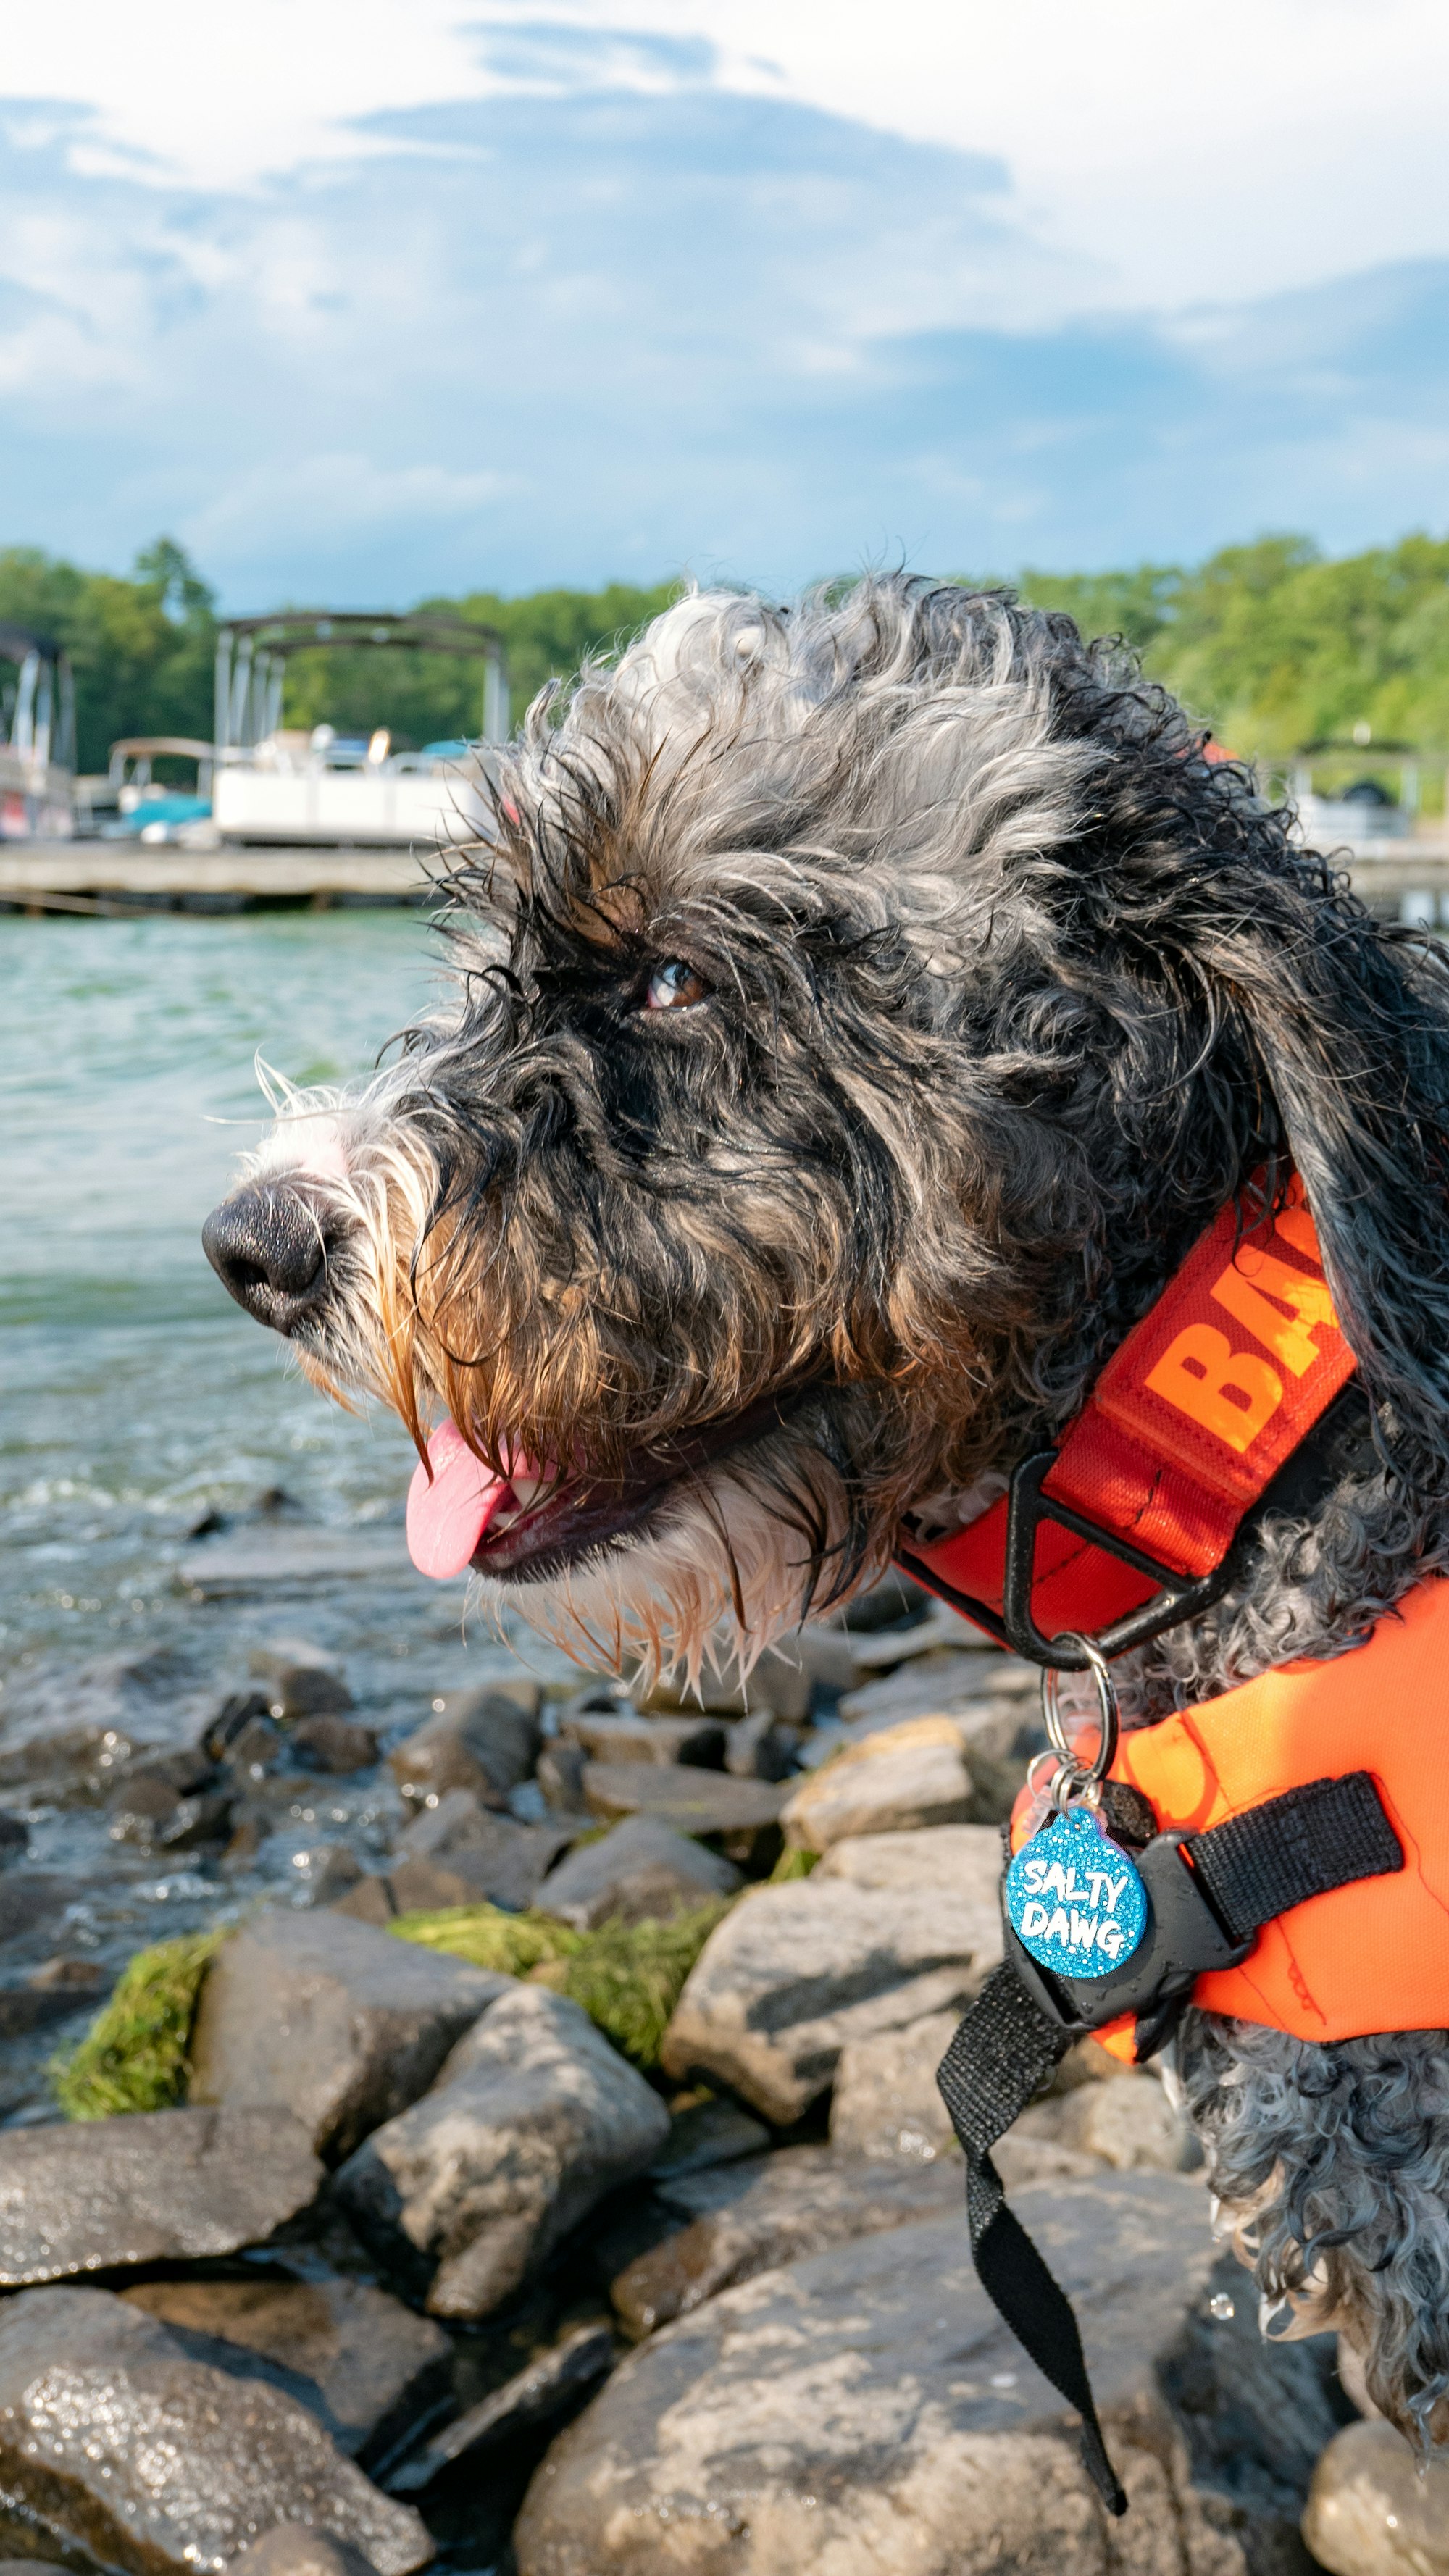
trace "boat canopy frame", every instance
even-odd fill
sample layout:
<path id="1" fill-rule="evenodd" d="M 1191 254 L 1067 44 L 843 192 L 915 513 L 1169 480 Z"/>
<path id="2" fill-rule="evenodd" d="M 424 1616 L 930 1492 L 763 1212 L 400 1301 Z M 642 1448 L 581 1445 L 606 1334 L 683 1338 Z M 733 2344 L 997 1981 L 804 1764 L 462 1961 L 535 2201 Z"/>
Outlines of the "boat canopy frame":
<path id="1" fill-rule="evenodd" d="M 218 630 L 215 672 L 215 744 L 218 759 L 243 757 L 280 726 L 286 660 L 297 651 L 362 645 L 428 651 L 484 661 L 481 738 L 486 743 L 506 740 L 509 724 L 507 664 L 502 637 L 491 627 L 435 612 L 383 613 L 288 610 L 268 615 L 228 619 Z"/>
<path id="2" fill-rule="evenodd" d="M 8 717 L 0 700 L 0 743 L 24 759 L 73 773 L 76 756 L 76 711 L 73 673 L 66 652 L 57 641 L 11 621 L 0 619 L 0 660 L 20 667 L 13 710 Z"/>

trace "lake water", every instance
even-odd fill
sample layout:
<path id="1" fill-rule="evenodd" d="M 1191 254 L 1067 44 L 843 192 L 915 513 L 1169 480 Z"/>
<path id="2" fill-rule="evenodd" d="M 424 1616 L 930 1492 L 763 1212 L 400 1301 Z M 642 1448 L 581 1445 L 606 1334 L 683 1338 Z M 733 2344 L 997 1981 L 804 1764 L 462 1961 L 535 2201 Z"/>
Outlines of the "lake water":
<path id="1" fill-rule="evenodd" d="M 463 1636 L 464 1586 L 429 1586 L 409 1568 L 401 1522 L 415 1452 L 391 1416 L 348 1417 L 298 1376 L 284 1349 L 229 1301 L 200 1252 L 200 1223 L 225 1187 L 231 1160 L 265 1125 L 256 1055 L 302 1083 L 358 1075 L 435 990 L 438 961 L 425 921 L 403 910 L 122 921 L 0 919 L 0 1747 L 109 1723 L 135 1741 L 188 1742 L 223 1692 L 246 1684 L 249 1650 L 282 1634 L 340 1653 L 361 1715 L 388 1736 L 416 1724 L 436 1692 L 514 1664 L 495 1638 Z M 30 1864 L 86 1877 L 94 1893 L 66 1913 L 61 1948 L 79 1941 L 111 1964 L 157 1927 L 183 1929 L 256 1891 L 249 1877 L 181 1859 L 167 1868 L 109 1835 L 105 1813 L 37 1777 L 29 1788 Z M 285 1565 L 290 1532 L 366 1532 L 384 1570 L 368 1580 L 265 1584 L 230 1599 L 200 1599 L 185 1574 L 197 1551 L 259 1537 Z M 376 1852 L 397 1815 L 386 1770 L 328 1784 L 286 1817 L 258 1869 L 275 1879 L 320 1835 Z M 0 2049 L 0 2116 L 20 2079 Z M 539 1648 L 528 1660 L 557 1679 L 565 1668 Z"/>

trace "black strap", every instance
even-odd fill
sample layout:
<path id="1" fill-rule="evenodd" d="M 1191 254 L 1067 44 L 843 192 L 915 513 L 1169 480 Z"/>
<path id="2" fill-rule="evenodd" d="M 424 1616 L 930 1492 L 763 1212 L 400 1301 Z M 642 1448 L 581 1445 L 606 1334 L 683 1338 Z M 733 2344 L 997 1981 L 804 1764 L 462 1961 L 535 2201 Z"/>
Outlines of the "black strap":
<path id="1" fill-rule="evenodd" d="M 1026 1990 L 1009 1958 L 992 1974 L 954 2035 L 936 2077 L 966 2159 L 968 2219 L 976 2273 L 999 2312 L 1044 2376 L 1080 2414 L 1082 2459 L 1110 2514 L 1123 2515 L 1128 2503 L 1105 2448 L 1075 2317 L 1067 2297 L 1007 2205 L 990 2150 L 1053 2073 L 1083 2025 L 1053 2019 Z M 1236 1944 L 1293 1906 L 1343 1885 L 1403 1868 L 1403 1854 L 1369 1773 L 1304 1784 L 1184 1842 L 1183 1849 L 1211 1906 Z M 1107 2000 L 1098 2021 L 1114 2019 L 1116 2008 Z"/>
<path id="2" fill-rule="evenodd" d="M 1186 1841 L 1184 1846 L 1213 1907 L 1234 1940 L 1240 1940 L 1298 1904 L 1352 1882 L 1401 1870 L 1403 1852 L 1380 1801 L 1371 1773 L 1360 1772 L 1300 1785 Z"/>
<path id="3" fill-rule="evenodd" d="M 1051 2075 L 1071 2044 L 1071 2034 L 1050 2022 L 1024 1990 L 1007 1963 L 994 1970 L 951 2041 L 936 2078 L 966 2158 L 968 2223 L 977 2275 L 1003 2318 L 1039 2369 L 1082 2418 L 1082 2458 L 1109 2512 L 1121 2516 L 1128 2505 L 1105 2448 L 1073 2308 L 1009 2207 L 989 2150 Z"/>

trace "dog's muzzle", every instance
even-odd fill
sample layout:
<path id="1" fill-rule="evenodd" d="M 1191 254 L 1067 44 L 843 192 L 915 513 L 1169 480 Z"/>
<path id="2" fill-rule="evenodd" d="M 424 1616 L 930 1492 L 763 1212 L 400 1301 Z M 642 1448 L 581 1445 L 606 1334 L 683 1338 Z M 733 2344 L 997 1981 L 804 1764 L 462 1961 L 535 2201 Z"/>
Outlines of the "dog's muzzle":
<path id="1" fill-rule="evenodd" d="M 230 1295 L 258 1321 L 287 1337 L 306 1321 L 319 1321 L 331 1287 L 330 1268 L 341 1239 L 336 1220 L 312 1195 L 290 1182 L 249 1185 L 213 1210 L 202 1230 L 203 1250 Z"/>

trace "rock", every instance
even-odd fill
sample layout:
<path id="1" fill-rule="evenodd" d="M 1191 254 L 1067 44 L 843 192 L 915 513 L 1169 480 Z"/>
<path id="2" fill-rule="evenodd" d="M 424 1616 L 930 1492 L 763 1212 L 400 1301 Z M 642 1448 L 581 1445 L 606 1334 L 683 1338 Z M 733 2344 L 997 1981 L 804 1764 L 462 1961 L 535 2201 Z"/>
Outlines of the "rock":
<path id="1" fill-rule="evenodd" d="M 449 2471 L 472 2467 L 518 2436 L 560 2415 L 612 2368 L 615 2355 L 614 2337 L 607 2323 L 581 2323 L 529 2363 L 527 2367 L 452 2422 L 388 2478 L 388 2490 L 395 2495 L 420 2496 L 439 2483 Z"/>
<path id="2" fill-rule="evenodd" d="M 312 1716 L 346 1712 L 355 1702 L 336 1658 L 305 1641 L 279 1640 L 252 1650 L 248 1658 L 250 1674 L 265 1685 L 270 1715 L 283 1723 Z"/>
<path id="3" fill-rule="evenodd" d="M 277 1724 L 266 1714 L 249 1718 L 229 1740 L 221 1757 L 226 1774 L 240 1786 L 263 1780 L 288 1748 L 288 1741 Z"/>
<path id="4" fill-rule="evenodd" d="M 560 1735 L 563 1741 L 579 1747 L 590 1761 L 674 1764 L 717 1770 L 724 1766 L 726 1726 L 718 1719 L 700 1713 L 675 1717 L 651 1717 L 617 1711 L 606 1714 L 583 1712 L 561 1720 Z"/>
<path id="5" fill-rule="evenodd" d="M 646 2170 L 668 2135 L 668 2115 L 661 2100 L 575 2005 L 546 1989 L 509 1982 L 509 1990 L 454 2049 L 430 2095 L 374 2133 L 336 2178 L 338 2195 L 359 2236 L 406 2281 L 426 2291 L 429 2313 L 461 2319 L 490 2314 L 608 2192 Z"/>
<path id="6" fill-rule="evenodd" d="M 866 1890 L 816 1873 L 810 1880 L 752 1889 L 713 1932 L 688 1979 L 665 2038 L 661 2062 L 675 2078 L 719 2078 L 777 2126 L 792 2123 L 830 2084 L 843 2046 L 945 2010 L 964 2008 L 1000 1956 L 999 1919 L 939 1888 Z"/>
<path id="7" fill-rule="evenodd" d="M 0 1986 L 0 2041 L 16 2039 L 65 2020 L 80 2010 L 93 2008 L 94 1990 L 77 1990 L 61 1984 L 44 1987 L 31 1980 L 20 1986 Z"/>
<path id="8" fill-rule="evenodd" d="M 863 1684 L 873 1672 L 880 1673 L 920 1657 L 945 1651 L 981 1655 L 983 1686 L 989 1690 L 997 1686 L 997 1675 L 1008 1664 L 1035 1676 L 1036 1669 L 985 1645 L 981 1632 L 941 1601 L 931 1602 L 925 1615 L 906 1625 L 851 1638 L 857 1669 Z"/>
<path id="9" fill-rule="evenodd" d="M 277 2525 L 230 2562 L 229 2576 L 367 2576 L 372 2563 L 354 2545 L 339 2540 L 333 2535 L 300 2523 Z"/>
<path id="10" fill-rule="evenodd" d="M 530 1827 L 483 1809 L 471 1792 L 459 1789 L 442 1794 L 436 1807 L 425 1808 L 399 1839 L 397 1860 L 391 1874 L 398 1911 L 421 1910 L 428 1906 L 489 1901 L 520 1909 L 532 1903 L 542 1880 L 572 1838 L 568 1828 L 556 1825 Z M 443 1872 L 449 1874 L 457 1893 L 423 1893 L 419 1864 L 431 1867 L 433 1888 L 441 1890 Z"/>
<path id="11" fill-rule="evenodd" d="M 680 2177 L 759 2154 L 770 2146 L 770 2135 L 764 2125 L 727 2100 L 707 2098 L 672 2114 L 669 2136 L 649 2170 L 656 2182 Z"/>
<path id="12" fill-rule="evenodd" d="M 738 1869 L 656 1816 L 638 1814 L 626 1818 L 602 1838 L 571 1851 L 539 1886 L 534 1902 L 543 1910 L 585 1931 L 610 1918 L 631 1922 L 665 1918 L 734 1891 L 741 1883 Z"/>
<path id="13" fill-rule="evenodd" d="M 378 1740 L 373 1730 L 339 1715 L 323 1714 L 301 1719 L 291 1730 L 290 1747 L 293 1757 L 309 1769 L 326 1774 L 345 1774 L 372 1767 L 378 1759 Z"/>
<path id="14" fill-rule="evenodd" d="M 732 1776 L 776 1782 L 787 1779 L 797 1767 L 799 1729 L 764 1709 L 734 1721 L 729 1729 L 725 1752 L 725 1767 Z"/>
<path id="15" fill-rule="evenodd" d="M 937 1606 L 936 1598 L 893 1566 L 871 1584 L 858 1591 L 837 1615 L 850 1634 L 867 1636 L 890 1626 L 902 1630 L 928 1617 Z"/>
<path id="16" fill-rule="evenodd" d="M 631 2263 L 610 2286 L 624 2330 L 636 2340 L 758 2272 L 866 2235 L 951 2211 L 964 2227 L 964 2167 L 953 2172 L 903 2164 L 891 2166 L 840 2157 L 828 2148 L 803 2146 L 660 2183 L 659 2198 L 691 2222 Z"/>
<path id="17" fill-rule="evenodd" d="M 1029 2107 L 1007 2133 L 1012 2139 L 1049 2142 L 1097 2157 L 1119 2171 L 1148 2168 L 1183 2172 L 1201 2160 L 1186 2120 L 1173 2109 L 1161 2084 L 1152 2074 L 1122 2068 L 1114 2080 L 1087 2084 Z"/>
<path id="18" fill-rule="evenodd" d="M 136 2576 L 191 2576 L 196 2567 L 219 2569 L 261 2533 L 280 2523 L 311 2521 L 358 2549 L 377 2576 L 406 2576 L 434 2554 L 426 2529 L 413 2511 L 381 2495 L 305 2410 L 275 2387 L 238 2380 L 188 2356 L 164 2326 L 101 2289 L 30 2290 L 0 2306 L 0 2485 L 46 2541 Z"/>
<path id="19" fill-rule="evenodd" d="M 390 1878 L 382 1873 L 367 1872 L 332 1904 L 332 1910 L 345 1917 L 384 1929 L 404 1910 L 395 1899 Z M 424 1906 L 415 1910 L 431 1910 Z"/>
<path id="20" fill-rule="evenodd" d="M 823 1853 L 837 1839 L 965 1822 L 971 1810 L 972 1785 L 959 1731 L 949 1718 L 927 1716 L 851 1745 L 792 1789 L 780 1815 L 787 1845 Z"/>
<path id="21" fill-rule="evenodd" d="M 420 1801 L 462 1788 L 496 1801 L 532 1774 L 540 1743 L 535 1684 L 532 1706 L 522 1704 L 512 1692 L 490 1687 L 442 1695 L 423 1724 L 389 1755 L 389 1763 L 404 1795 Z"/>
<path id="22" fill-rule="evenodd" d="M 582 1787 L 589 1811 L 608 1822 L 634 1813 L 659 1816 L 686 1834 L 742 1837 L 748 1842 L 776 1826 L 785 1795 L 777 1786 L 758 1780 L 732 1778 L 727 1774 L 642 1762 L 589 1762 L 584 1766 Z"/>
<path id="23" fill-rule="evenodd" d="M 302 2129 L 274 2110 L 185 2108 L 82 2123 L 0 2131 L 0 2289 L 147 2262 L 224 2255 L 260 2242 L 313 2200 L 323 2176 Z"/>
<path id="24" fill-rule="evenodd" d="M 1301 2532 L 1317 2563 L 1334 2576 L 1449 2576 L 1449 2461 L 1438 2455 L 1423 2469 L 1406 2440 L 1383 2419 L 1352 2423 L 1336 2433 L 1316 2464 Z"/>
<path id="25" fill-rule="evenodd" d="M 773 2269 L 718 2295 L 641 2346 L 549 2453 L 534 2479 L 514 2536 L 520 2576 L 785 2576 L 1013 2576 L 1230 2576 L 1295 2566 L 1295 2516 L 1333 2416 L 1314 2347 L 1260 2345 L 1248 2301 L 1224 2324 L 1208 2308 L 1221 2279 L 1243 2280 L 1230 2261 L 1215 2273 L 1202 2191 L 1179 2176 L 1102 2174 L 1023 2193 L 1019 2214 L 1075 2301 L 1113 2453 L 1134 2501 L 1127 2523 L 1110 2526 L 1081 2468 L 1066 2408 L 1022 2354 L 974 2277 L 963 2215 L 909 2224 Z"/>
<path id="26" fill-rule="evenodd" d="M 317 2280 L 167 2280 L 140 2284 L 121 2293 L 126 2302 L 163 2322 L 193 2356 L 230 2366 L 218 2347 L 232 2347 L 275 2376 L 318 2418 L 341 2450 L 366 2462 L 383 2458 L 448 2389 L 454 2348 L 446 2332 L 373 2285 L 341 2278 Z"/>
<path id="27" fill-rule="evenodd" d="M 112 1839 L 163 1850 L 183 1850 L 226 1838 L 230 1820 L 230 1800 L 224 1793 L 210 1792 L 183 1796 L 167 1781 L 148 1772 L 128 1773 L 111 1798 L 109 1832 Z"/>
<path id="28" fill-rule="evenodd" d="M 830 2110 L 831 2147 L 867 2158 L 903 2157 L 926 2164 L 958 2153 L 954 2132 L 936 2081 L 936 2072 L 961 2017 L 954 2010 L 930 2015 L 902 2029 L 851 2042 L 842 2049 L 836 2070 Z"/>
<path id="29" fill-rule="evenodd" d="M 580 1746 L 555 1742 L 545 1747 L 536 1766 L 536 1788 L 548 1808 L 564 1816 L 587 1817 L 591 1812 L 585 1801 L 583 1784 L 587 1760 Z"/>
<path id="30" fill-rule="evenodd" d="M 913 1662 L 887 1678 L 867 1683 L 840 1698 L 837 1715 L 843 1724 L 876 1730 L 928 1715 L 953 1714 L 969 1706 L 998 1699 L 1006 1682 L 1019 1689 L 1009 1669 L 1014 1660 L 990 1649 L 949 1653 Z"/>
<path id="31" fill-rule="evenodd" d="M 0 1809 L 0 1868 L 7 1867 L 24 1855 L 28 1847 L 29 1829 L 26 1823 L 19 1817 Z"/>
<path id="32" fill-rule="evenodd" d="M 268 1694 L 258 1689 L 227 1694 L 203 1730 L 200 1740 L 201 1749 L 212 1763 L 218 1763 L 230 1755 L 238 1740 L 252 1724 L 270 1725 Z"/>
<path id="33" fill-rule="evenodd" d="M 333 1910 L 300 1914 L 276 1912 L 258 1914 L 222 1947 L 203 1984 L 191 2047 L 193 2102 L 286 2109 L 300 2119 L 318 2150 L 341 2159 L 377 2124 L 392 2117 L 428 2088 L 449 2051 L 490 2002 L 512 1988 L 512 1981 L 401 1940 Z"/>
<path id="34" fill-rule="evenodd" d="M 932 1886 L 999 1917 L 1003 1858 L 1000 1832 L 992 1826 L 967 1823 L 839 1838 L 824 1854 L 812 1876 L 817 1886 L 840 1878 L 860 1888 L 913 1890 Z"/>

